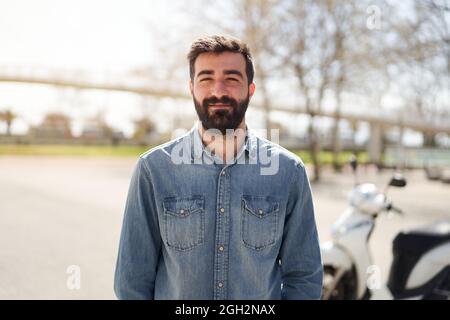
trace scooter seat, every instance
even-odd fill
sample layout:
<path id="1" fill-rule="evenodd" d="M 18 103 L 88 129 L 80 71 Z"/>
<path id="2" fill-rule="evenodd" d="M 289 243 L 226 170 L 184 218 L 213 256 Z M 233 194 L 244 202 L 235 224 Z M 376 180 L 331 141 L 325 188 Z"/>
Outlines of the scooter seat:
<path id="1" fill-rule="evenodd" d="M 411 230 L 412 233 L 420 233 L 429 235 L 442 236 L 450 236 L 450 220 L 446 220 L 427 225 L 423 227 Z"/>
<path id="2" fill-rule="evenodd" d="M 408 231 L 399 233 L 394 240 L 394 250 L 396 251 L 412 253 L 417 256 L 421 256 L 425 252 L 432 248 L 450 240 L 450 221 L 443 221 Z"/>
<path id="3" fill-rule="evenodd" d="M 388 286 L 394 296 L 398 298 L 405 295 L 407 279 L 415 265 L 426 252 L 442 244 L 450 241 L 450 219 L 405 232 L 400 232 L 395 238 L 393 244 L 393 260 L 388 282 Z"/>

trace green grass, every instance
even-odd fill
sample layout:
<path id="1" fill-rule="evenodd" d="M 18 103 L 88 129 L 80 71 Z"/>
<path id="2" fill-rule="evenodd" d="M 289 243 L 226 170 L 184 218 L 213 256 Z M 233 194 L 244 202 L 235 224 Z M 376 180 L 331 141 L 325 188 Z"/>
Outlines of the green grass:
<path id="1" fill-rule="evenodd" d="M 0 145 L 0 155 L 42 156 L 91 156 L 96 157 L 100 156 L 111 157 L 135 157 L 147 151 L 151 147 L 141 146 L 102 146 L 68 145 Z"/>
<path id="2" fill-rule="evenodd" d="M 321 151 L 319 155 L 319 159 L 321 163 L 326 164 L 331 164 L 333 161 L 333 153 L 329 151 Z M 291 150 L 296 154 L 306 163 L 311 163 L 311 159 L 310 154 L 307 150 Z M 345 164 L 349 163 L 352 152 L 348 151 L 344 151 L 339 154 L 338 159 L 339 164 Z M 368 163 L 368 157 L 367 152 L 359 152 L 357 155 L 358 163 Z"/>
<path id="3" fill-rule="evenodd" d="M 5 155 L 36 156 L 72 156 L 113 157 L 136 157 L 143 153 L 151 148 L 151 146 L 112 146 L 58 145 L 0 145 L 0 156 Z M 332 164 L 332 152 L 322 151 L 319 158 L 323 164 Z M 311 163 L 311 160 L 309 152 L 305 150 L 292 150 L 306 163 Z M 341 164 L 348 163 L 352 152 L 341 152 L 339 156 L 339 161 Z M 367 153 L 363 152 L 358 155 L 358 159 L 361 164 L 367 162 Z"/>

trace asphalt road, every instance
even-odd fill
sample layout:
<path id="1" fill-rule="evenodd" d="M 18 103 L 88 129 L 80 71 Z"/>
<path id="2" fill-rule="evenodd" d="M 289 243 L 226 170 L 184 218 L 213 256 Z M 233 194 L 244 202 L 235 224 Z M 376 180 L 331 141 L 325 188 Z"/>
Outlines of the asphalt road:
<path id="1" fill-rule="evenodd" d="M 137 159 L 103 158 L 29 157 L 2 156 L 0 160 L 0 299 L 115 299 L 113 288 L 113 277 L 124 204 L 130 178 Z M 405 173 L 409 185 L 403 189 L 392 189 L 389 194 L 396 204 L 405 211 L 404 217 L 380 216 L 370 244 L 375 264 L 381 267 L 382 279 L 386 280 L 391 258 L 391 240 L 399 230 L 450 217 L 450 185 L 427 181 L 422 171 L 410 171 Z M 329 230 L 333 222 L 346 207 L 347 195 L 353 183 L 352 175 L 347 171 L 338 175 L 325 172 L 321 183 L 312 185 L 316 210 L 316 217 L 321 241 L 330 240 Z M 374 182 L 381 187 L 389 180 L 390 172 L 384 172 L 379 176 L 373 168 L 360 170 L 361 180 Z M 80 270 L 80 282 L 73 281 Z"/>

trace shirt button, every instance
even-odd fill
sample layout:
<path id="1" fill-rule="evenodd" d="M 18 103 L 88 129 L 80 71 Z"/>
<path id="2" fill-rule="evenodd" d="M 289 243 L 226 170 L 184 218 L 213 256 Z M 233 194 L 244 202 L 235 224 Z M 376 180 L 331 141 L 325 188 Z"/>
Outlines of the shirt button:
<path id="1" fill-rule="evenodd" d="M 184 209 L 182 209 L 179 211 L 181 215 L 182 214 L 185 212 Z"/>
<path id="2" fill-rule="evenodd" d="M 223 283 L 221 282 L 219 282 L 218 285 L 219 288 L 222 288 L 223 287 Z"/>
<path id="3" fill-rule="evenodd" d="M 220 212 L 223 213 L 225 212 L 225 210 L 222 206 L 222 208 L 220 208 Z"/>
<path id="4" fill-rule="evenodd" d="M 226 171 L 222 171 L 221 175 L 224 176 L 226 173 Z"/>
<path id="5" fill-rule="evenodd" d="M 264 212 L 260 209 L 259 208 L 258 212 L 261 216 L 263 213 Z"/>
<path id="6" fill-rule="evenodd" d="M 222 251 L 220 252 L 224 251 L 224 247 L 223 246 L 219 246 L 218 250 L 219 248 L 219 251 Z"/>

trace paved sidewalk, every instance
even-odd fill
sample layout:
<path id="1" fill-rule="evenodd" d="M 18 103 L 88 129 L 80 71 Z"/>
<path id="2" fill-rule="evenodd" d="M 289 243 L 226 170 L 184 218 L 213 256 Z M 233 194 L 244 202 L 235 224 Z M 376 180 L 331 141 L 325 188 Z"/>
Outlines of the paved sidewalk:
<path id="1" fill-rule="evenodd" d="M 136 159 L 41 157 L 24 157 L 2 156 L 0 163 L 0 299 L 116 299 L 112 288 L 115 262 L 125 200 L 129 182 Z M 406 172 L 408 186 L 403 189 L 392 189 L 389 194 L 394 203 L 405 211 L 405 217 L 380 217 L 371 242 L 375 263 L 379 265 L 385 279 L 389 267 L 391 250 L 390 242 L 398 230 L 450 217 L 449 201 L 450 195 L 450 185 L 427 181 L 422 171 Z M 349 172 L 338 175 L 325 172 L 322 183 L 312 185 L 314 196 L 319 234 L 322 241 L 329 239 L 329 228 L 347 204 L 347 195 L 352 185 L 352 176 Z M 68 277 L 67 268 L 72 265 L 79 266 L 81 271 L 81 289 L 71 291 L 67 286 Z M 362 178 L 382 186 L 389 180 L 390 171 L 377 176 L 374 170 L 361 171 Z"/>

